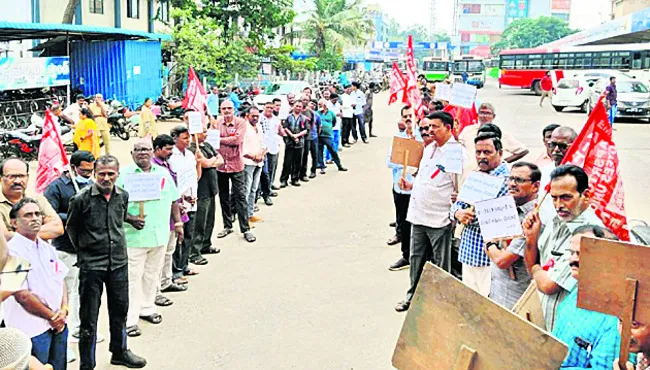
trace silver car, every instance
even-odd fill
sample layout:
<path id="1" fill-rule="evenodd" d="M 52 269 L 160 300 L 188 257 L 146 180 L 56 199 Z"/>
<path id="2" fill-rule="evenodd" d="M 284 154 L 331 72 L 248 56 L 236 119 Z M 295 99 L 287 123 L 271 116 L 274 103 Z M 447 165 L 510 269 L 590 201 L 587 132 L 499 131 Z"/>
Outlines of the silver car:
<path id="1" fill-rule="evenodd" d="M 650 91 L 647 85 L 640 81 L 635 79 L 617 79 L 616 83 L 617 93 L 617 118 L 625 118 L 650 119 Z M 589 98 L 588 113 L 592 111 L 599 98 L 603 93 L 610 82 L 608 78 L 604 78 L 597 81 L 592 88 Z"/>

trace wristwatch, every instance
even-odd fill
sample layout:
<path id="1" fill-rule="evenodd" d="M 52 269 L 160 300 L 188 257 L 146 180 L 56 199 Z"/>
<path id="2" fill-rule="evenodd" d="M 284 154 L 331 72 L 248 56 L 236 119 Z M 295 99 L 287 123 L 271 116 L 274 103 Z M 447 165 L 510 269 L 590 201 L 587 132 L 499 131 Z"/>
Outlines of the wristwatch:
<path id="1" fill-rule="evenodd" d="M 486 252 L 491 246 L 495 246 L 498 249 L 500 249 L 498 243 L 491 241 L 490 241 L 486 243 Z"/>

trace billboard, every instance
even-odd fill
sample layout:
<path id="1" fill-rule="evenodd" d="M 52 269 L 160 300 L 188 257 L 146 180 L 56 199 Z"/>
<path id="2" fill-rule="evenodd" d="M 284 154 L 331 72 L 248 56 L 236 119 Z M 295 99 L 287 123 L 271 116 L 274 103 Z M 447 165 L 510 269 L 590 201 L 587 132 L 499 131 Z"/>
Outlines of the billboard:
<path id="1" fill-rule="evenodd" d="M 523 18 L 527 18 L 529 14 L 529 0 L 507 0 L 506 5 L 506 23 L 508 24 L 517 19 Z"/>
<path id="2" fill-rule="evenodd" d="M 554 13 L 567 13 L 570 11 L 571 7 L 571 0 L 552 0 L 551 7 L 551 12 Z"/>
<path id="3" fill-rule="evenodd" d="M 66 85 L 70 83 L 70 66 L 68 57 L 19 58 L 0 58 L 0 90 L 24 89 Z"/>
<path id="4" fill-rule="evenodd" d="M 458 22 L 458 28 L 459 32 L 502 32 L 504 29 L 504 18 L 501 16 L 465 16 L 467 17 L 460 16 Z"/>

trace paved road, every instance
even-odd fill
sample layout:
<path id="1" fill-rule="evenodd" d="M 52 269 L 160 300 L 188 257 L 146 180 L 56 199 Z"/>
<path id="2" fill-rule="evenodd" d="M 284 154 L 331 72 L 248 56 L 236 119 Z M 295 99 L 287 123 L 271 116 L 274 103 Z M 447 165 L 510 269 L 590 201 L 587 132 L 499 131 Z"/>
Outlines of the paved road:
<path id="1" fill-rule="evenodd" d="M 358 144 L 343 152 L 343 163 L 351 170 L 343 174 L 333 170 L 300 188 L 283 189 L 272 207 L 261 206 L 260 216 L 265 220 L 253 230 L 259 241 L 249 245 L 236 233 L 224 239 L 213 239 L 223 253 L 209 257 L 210 264 L 198 268 L 201 274 L 191 279 L 189 292 L 170 295 L 175 304 L 161 310 L 164 320 L 159 326 L 142 323 L 143 336 L 129 340 L 129 347 L 149 361 L 148 369 L 389 369 L 392 353 L 405 315 L 394 313 L 393 305 L 403 298 L 408 284 L 408 271 L 389 272 L 386 267 L 400 256 L 398 248 L 386 246 L 385 241 L 393 234 L 388 224 L 393 218 L 390 171 L 385 166 L 386 151 L 390 143 L 399 109 L 397 105 L 386 107 L 387 95 L 383 94 L 375 99 L 376 132 L 379 136 L 368 145 Z M 554 122 L 579 129 L 587 116 L 579 113 L 557 113 L 549 106 L 543 109 L 537 106 L 537 98 L 521 90 L 500 90 L 490 84 L 480 92 L 480 100 L 493 102 L 496 106 L 498 123 L 529 145 L 532 157 L 542 149 L 541 130 L 544 125 Z M 618 124 L 615 136 L 621 156 L 629 217 L 642 217 L 650 202 L 644 189 L 648 183 L 650 124 Z M 108 343 L 100 343 L 98 347 L 98 369 L 108 369 Z M 114 142 L 122 161 L 128 161 L 128 143 Z M 108 332 L 106 315 L 103 311 L 100 323 L 102 334 Z"/>

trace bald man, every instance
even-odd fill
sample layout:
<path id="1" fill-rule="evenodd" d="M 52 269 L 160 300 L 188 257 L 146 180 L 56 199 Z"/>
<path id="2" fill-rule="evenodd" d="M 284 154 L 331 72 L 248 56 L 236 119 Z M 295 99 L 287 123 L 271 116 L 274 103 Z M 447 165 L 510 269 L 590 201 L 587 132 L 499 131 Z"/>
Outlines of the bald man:
<path id="1" fill-rule="evenodd" d="M 542 189 L 550 182 L 553 170 L 559 166 L 564 158 L 569 149 L 577 137 L 576 131 L 569 127 L 565 126 L 561 126 L 553 130 L 550 138 L 547 143 L 547 146 L 551 155 L 553 162 L 541 168 L 542 175 L 540 184 Z M 542 220 L 542 223 L 549 222 L 554 218 L 556 214 L 551 197 L 547 196 L 540 207 L 540 216 Z"/>

